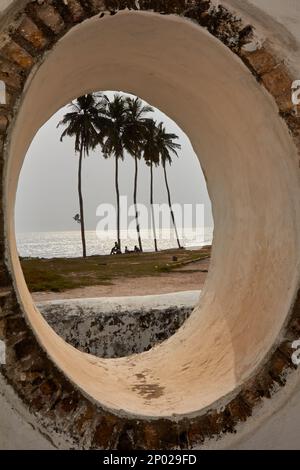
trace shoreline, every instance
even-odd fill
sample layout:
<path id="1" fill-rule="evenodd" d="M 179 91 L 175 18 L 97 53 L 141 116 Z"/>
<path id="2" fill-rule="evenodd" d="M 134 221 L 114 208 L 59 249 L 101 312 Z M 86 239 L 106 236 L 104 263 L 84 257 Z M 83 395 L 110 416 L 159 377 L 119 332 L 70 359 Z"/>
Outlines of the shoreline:
<path id="1" fill-rule="evenodd" d="M 137 253 L 131 251 L 128 253 L 123 252 L 118 255 L 112 255 L 115 256 L 119 256 L 142 255 L 155 255 L 159 256 L 161 254 L 177 252 L 191 252 L 203 250 L 211 250 L 213 244 L 207 244 L 199 246 L 191 246 L 179 248 L 177 247 L 173 248 L 159 249 L 156 253 L 153 249 L 149 250 L 145 249 L 143 252 Z M 51 257 L 35 256 L 23 256 L 19 255 L 20 261 L 28 261 L 49 260 L 47 261 L 56 260 L 79 260 L 83 259 L 82 256 L 55 256 Z M 95 254 L 87 255 L 85 259 L 98 258 L 104 258 L 111 257 L 110 252 L 105 254 Z"/>

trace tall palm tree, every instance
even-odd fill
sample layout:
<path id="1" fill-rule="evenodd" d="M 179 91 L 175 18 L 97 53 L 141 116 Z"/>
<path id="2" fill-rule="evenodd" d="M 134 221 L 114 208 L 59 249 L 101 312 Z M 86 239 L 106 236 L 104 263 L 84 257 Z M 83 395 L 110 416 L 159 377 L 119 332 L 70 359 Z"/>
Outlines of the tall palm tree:
<path id="1" fill-rule="evenodd" d="M 120 222 L 120 201 L 119 178 L 119 160 L 124 160 L 125 133 L 128 120 L 128 111 L 126 101 L 124 97 L 116 93 L 111 101 L 105 94 L 102 98 L 100 106 L 102 110 L 99 115 L 101 119 L 98 127 L 100 131 L 99 136 L 99 140 L 101 144 L 104 157 L 106 158 L 114 156 L 115 160 L 115 184 L 117 204 L 117 240 L 120 251 L 121 249 Z"/>
<path id="2" fill-rule="evenodd" d="M 153 167 L 159 165 L 159 153 L 156 136 L 157 136 L 157 131 L 156 122 L 152 119 L 148 121 L 145 139 L 144 144 L 144 154 L 143 154 L 145 162 L 150 169 L 150 202 L 152 221 L 152 226 L 154 243 L 155 251 L 158 252 L 157 239 L 156 228 L 154 208 L 153 185 Z"/>
<path id="3" fill-rule="evenodd" d="M 137 193 L 138 171 L 138 161 L 141 157 L 144 145 L 145 139 L 147 136 L 147 125 L 149 124 L 149 120 L 146 116 L 148 113 L 153 112 L 153 108 L 148 105 L 144 105 L 142 101 L 138 97 L 134 98 L 127 97 L 126 100 L 128 116 L 124 134 L 124 148 L 134 159 L 135 163 L 134 186 L 133 198 L 134 202 L 135 212 L 136 227 L 138 240 L 140 251 L 143 251 L 142 240 L 141 241 L 140 229 L 139 216 L 137 204 Z"/>
<path id="4" fill-rule="evenodd" d="M 78 172 L 78 192 L 80 213 L 77 219 L 80 223 L 81 227 L 81 236 L 83 257 L 86 257 L 85 223 L 84 214 L 84 207 L 82 189 L 82 169 L 83 157 L 88 156 L 91 149 L 94 149 L 98 143 L 98 134 L 97 130 L 99 121 L 97 100 L 95 96 L 91 94 L 87 94 L 78 98 L 69 105 L 71 111 L 67 113 L 59 123 L 57 127 L 64 126 L 65 128 L 60 139 L 62 142 L 65 137 L 75 137 L 75 153 L 79 153 Z"/>
<path id="5" fill-rule="evenodd" d="M 181 145 L 173 141 L 178 139 L 178 135 L 171 133 L 167 133 L 165 128 L 162 122 L 156 127 L 156 141 L 157 149 L 159 153 L 162 166 L 164 171 L 164 175 L 168 198 L 168 202 L 170 210 L 171 217 L 175 232 L 178 246 L 180 248 L 182 248 L 180 242 L 176 224 L 175 219 L 174 213 L 172 207 L 171 196 L 168 182 L 166 166 L 168 162 L 170 166 L 172 162 L 172 154 L 178 157 L 178 153 L 177 150 L 181 149 Z"/>

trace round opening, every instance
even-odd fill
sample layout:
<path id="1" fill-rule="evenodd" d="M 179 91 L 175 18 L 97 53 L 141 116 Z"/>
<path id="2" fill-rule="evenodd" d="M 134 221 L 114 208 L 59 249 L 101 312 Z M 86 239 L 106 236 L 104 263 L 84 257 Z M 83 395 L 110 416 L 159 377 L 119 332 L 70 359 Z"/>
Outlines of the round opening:
<path id="1" fill-rule="evenodd" d="M 20 175 L 16 200 L 15 217 L 17 244 L 24 276 L 37 307 L 52 328 L 67 342 L 81 351 L 105 358 L 122 357 L 146 351 L 172 336 L 189 316 L 197 303 L 208 273 L 213 231 L 211 207 L 204 176 L 198 159 L 187 136 L 173 121 L 160 111 L 136 96 L 114 91 L 97 92 L 77 98 L 54 114 L 37 133 L 28 150 Z M 88 128 L 85 151 L 80 151 L 87 122 Z M 120 240 L 120 247 L 116 249 L 116 240 Z M 117 131 L 111 138 L 112 129 Z"/>
<path id="2" fill-rule="evenodd" d="M 6 189 L 6 210 L 8 251 L 15 278 L 16 289 L 29 321 L 41 344 L 58 367 L 89 396 L 113 411 L 131 415 L 151 417 L 185 415 L 198 412 L 231 392 L 251 374 L 272 346 L 281 329 L 295 294 L 298 280 L 297 268 L 299 263 L 299 184 L 295 171 L 297 154 L 286 129 L 281 122 L 275 105 L 238 58 L 204 30 L 183 19 L 146 13 L 124 12 L 109 18 L 89 20 L 74 29 L 60 41 L 31 78 L 12 134 Z M 190 138 L 204 171 L 213 208 L 215 227 L 211 269 L 199 304 L 183 327 L 167 341 L 145 353 L 121 359 L 99 359 L 75 350 L 55 334 L 35 308 L 23 277 L 16 248 L 13 217 L 16 188 L 23 159 L 33 137 L 42 124 L 67 101 L 96 89 L 120 89 L 139 96 L 159 108 L 177 122 Z"/>

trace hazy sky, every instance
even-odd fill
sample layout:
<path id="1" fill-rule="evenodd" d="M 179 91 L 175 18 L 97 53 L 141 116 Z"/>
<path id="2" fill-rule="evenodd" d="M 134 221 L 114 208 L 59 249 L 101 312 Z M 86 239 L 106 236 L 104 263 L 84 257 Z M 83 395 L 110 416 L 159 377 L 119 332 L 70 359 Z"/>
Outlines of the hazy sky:
<path id="1" fill-rule="evenodd" d="M 60 137 L 62 129 L 55 128 L 68 108 L 63 108 L 52 117 L 39 131 L 35 137 L 26 156 L 20 177 L 17 195 L 16 210 L 16 232 L 78 230 L 79 226 L 73 219 L 74 214 L 79 213 L 77 187 L 78 155 L 74 153 L 74 139 L 66 138 L 61 144 Z M 178 160 L 175 156 L 172 166 L 168 168 L 169 181 L 173 203 L 188 204 L 204 203 L 205 207 L 205 226 L 213 226 L 211 208 L 205 182 L 198 159 L 194 152 L 189 139 L 172 120 L 156 109 L 152 116 L 159 121 L 164 121 L 168 132 L 176 133 L 182 146 Z M 101 203 L 115 203 L 114 172 L 114 159 L 105 160 L 99 149 L 84 160 L 83 165 L 83 189 L 85 208 L 86 230 L 94 230 L 99 219 L 96 215 L 97 206 Z M 132 157 L 125 155 L 125 161 L 120 163 L 120 189 L 121 195 L 127 195 L 129 204 L 133 202 L 133 192 L 134 162 Z M 148 167 L 141 161 L 140 166 L 138 196 L 139 202 L 149 206 L 149 192 L 150 172 Z M 154 194 L 156 203 L 167 203 L 167 196 L 163 176 L 162 168 L 154 169 Z"/>

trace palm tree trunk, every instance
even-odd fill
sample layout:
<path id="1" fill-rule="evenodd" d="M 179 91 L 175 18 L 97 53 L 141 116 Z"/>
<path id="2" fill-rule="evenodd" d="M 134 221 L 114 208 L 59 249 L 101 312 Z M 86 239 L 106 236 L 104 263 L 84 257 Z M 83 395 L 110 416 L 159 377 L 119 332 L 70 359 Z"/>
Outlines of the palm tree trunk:
<path id="1" fill-rule="evenodd" d="M 117 200 L 117 240 L 120 251 L 121 249 L 120 227 L 120 200 L 119 181 L 119 159 L 117 155 L 115 158 L 116 162 L 115 169 L 115 184 Z"/>
<path id="2" fill-rule="evenodd" d="M 157 241 L 156 232 L 155 221 L 155 217 L 153 203 L 153 163 L 151 160 L 150 171 L 150 177 L 151 175 L 150 182 L 150 199 L 152 218 L 152 225 L 154 241 L 155 251 L 158 252 Z"/>
<path id="3" fill-rule="evenodd" d="M 82 246 L 83 256 L 85 259 L 86 255 L 86 247 L 85 232 L 84 211 L 83 203 L 82 188 L 82 172 L 83 150 L 83 143 L 81 143 L 81 144 L 78 169 L 78 194 L 79 198 L 80 216 L 81 234 Z"/>
<path id="4" fill-rule="evenodd" d="M 177 229 L 175 221 L 175 218 L 174 213 L 172 207 L 170 191 L 167 177 L 166 166 L 164 162 L 163 164 L 164 174 L 166 187 L 168 196 L 168 202 L 170 210 L 171 216 L 177 240 L 178 247 L 181 248 L 182 248 L 180 243 Z"/>
<path id="5" fill-rule="evenodd" d="M 140 233 L 140 231 L 139 216 L 137 204 L 137 191 L 138 171 L 138 160 L 136 155 L 135 158 L 135 170 L 134 189 L 134 203 L 135 209 L 136 227 L 137 233 L 139 246 L 141 253 L 143 250 L 142 243 Z"/>

